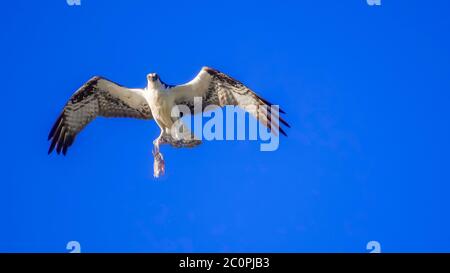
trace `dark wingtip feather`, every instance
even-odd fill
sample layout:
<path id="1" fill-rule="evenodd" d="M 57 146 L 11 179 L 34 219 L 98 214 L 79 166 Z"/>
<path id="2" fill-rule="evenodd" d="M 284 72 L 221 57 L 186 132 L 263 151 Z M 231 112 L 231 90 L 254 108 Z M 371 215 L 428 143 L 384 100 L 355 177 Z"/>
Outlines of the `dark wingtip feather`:
<path id="1" fill-rule="evenodd" d="M 73 134 L 68 130 L 67 129 L 66 134 L 63 143 L 63 145 L 62 152 L 64 156 L 68 153 L 67 152 L 68 148 L 72 145 L 74 138 Z"/>
<path id="2" fill-rule="evenodd" d="M 269 107 L 267 107 L 267 112 L 266 117 L 270 123 L 271 125 L 272 121 L 272 115 L 271 108 Z M 286 127 L 291 128 L 291 127 L 283 118 L 275 116 L 279 121 L 280 122 L 286 126 Z M 283 135 L 287 137 L 287 135 L 281 127 L 282 126 L 278 125 L 279 129 L 279 130 Z"/>
<path id="3" fill-rule="evenodd" d="M 276 107 L 278 109 L 279 113 L 286 114 L 286 112 L 277 105 L 278 106 L 276 106 L 272 104 L 272 105 L 269 106 L 272 107 Z"/>
<path id="4" fill-rule="evenodd" d="M 262 101 L 262 102 L 268 106 L 269 106 L 269 108 L 274 106 L 276 105 L 267 100 L 263 98 L 258 95 L 256 95 L 258 99 Z M 282 108 L 277 105 L 276 107 L 277 107 L 280 113 L 286 114 L 286 113 Z"/>
<path id="5" fill-rule="evenodd" d="M 286 127 L 291 128 L 291 127 L 283 118 L 279 117 L 279 119 L 281 122 L 282 123 L 286 126 Z"/>
<path id="6" fill-rule="evenodd" d="M 67 153 L 68 148 L 72 145 L 75 138 L 75 137 L 72 133 L 68 133 L 65 140 L 65 148 L 63 150 L 63 154 L 66 155 Z"/>
<path id="7" fill-rule="evenodd" d="M 56 153 L 59 155 L 61 152 L 61 145 L 58 143 L 56 147 Z"/>
<path id="8" fill-rule="evenodd" d="M 268 114 L 267 113 L 266 118 L 268 121 L 268 126 L 267 126 L 271 132 L 272 130 L 272 119 L 270 114 Z M 278 126 L 277 126 L 280 133 L 287 137 L 287 135 L 281 126 L 278 123 Z M 289 124 L 288 124 L 283 120 L 281 118 L 279 119 L 283 121 L 282 122 L 286 123 L 286 125 L 290 128 Z M 276 123 L 273 124 L 277 125 Z"/>
<path id="9" fill-rule="evenodd" d="M 49 156 L 52 152 L 55 146 L 56 142 L 52 142 L 50 146 L 48 152 L 48 154 Z"/>
<path id="10" fill-rule="evenodd" d="M 62 150 L 62 154 L 65 156 L 66 156 L 68 147 L 69 146 L 65 145 L 64 146 Z"/>
<path id="11" fill-rule="evenodd" d="M 65 127 L 62 128 L 64 129 L 62 129 L 57 142 L 56 149 L 57 154 L 60 154 L 62 149 L 64 145 L 64 141 L 65 137 L 67 131 Z"/>
<path id="12" fill-rule="evenodd" d="M 50 131 L 48 136 L 48 140 L 49 140 L 53 137 L 56 130 L 61 122 L 63 114 L 61 113 L 58 117 L 54 124 L 53 125 Z"/>
<path id="13" fill-rule="evenodd" d="M 61 137 L 61 132 L 63 128 L 64 127 L 62 123 L 60 123 L 57 128 L 53 135 L 52 133 L 51 141 L 52 141 L 48 151 L 48 155 L 49 154 L 53 151 L 55 147 L 57 147 L 58 142 L 60 137 Z"/>
<path id="14" fill-rule="evenodd" d="M 66 155 L 68 149 L 72 144 L 74 140 L 75 136 L 71 132 L 69 128 L 64 126 L 63 115 L 61 114 L 53 126 L 50 132 L 49 136 L 49 140 L 51 140 L 50 146 L 48 150 L 48 154 L 50 154 L 56 149 L 56 153 Z"/>

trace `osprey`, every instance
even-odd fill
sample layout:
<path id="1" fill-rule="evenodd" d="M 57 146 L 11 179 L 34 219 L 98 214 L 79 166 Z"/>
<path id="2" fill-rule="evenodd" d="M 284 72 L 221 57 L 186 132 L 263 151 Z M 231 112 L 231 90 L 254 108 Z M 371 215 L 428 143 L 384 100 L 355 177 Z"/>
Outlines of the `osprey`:
<path id="1" fill-rule="evenodd" d="M 272 112 L 271 108 L 272 104 L 259 96 L 243 84 L 229 76 L 213 68 L 203 67 L 196 77 L 187 83 L 180 85 L 169 85 L 164 83 L 156 73 L 147 74 L 147 87 L 143 89 L 127 88 L 100 76 L 96 76 L 90 79 L 74 93 L 66 104 L 50 131 L 48 138 L 51 142 L 48 152 L 49 154 L 56 148 L 56 153 L 66 155 L 68 149 L 73 143 L 77 135 L 84 127 L 98 116 L 107 117 L 126 117 L 149 120 L 154 119 L 161 130 L 159 137 L 153 141 L 154 169 L 154 176 L 158 177 L 165 173 L 165 164 L 159 148 L 161 144 L 170 144 L 174 147 L 195 147 L 201 143 L 187 128 L 183 128 L 183 134 L 174 136 L 171 132 L 171 128 L 178 119 L 171 116 L 172 108 L 181 105 L 187 106 L 195 115 L 194 98 L 198 97 L 202 98 L 204 104 L 200 111 L 204 110 L 208 105 L 217 105 L 221 107 L 227 105 L 234 105 L 244 109 L 275 134 L 279 131 L 286 136 L 285 132 L 280 126 L 279 122 L 290 128 L 289 124 L 276 113 Z M 285 113 L 282 109 L 276 108 L 281 113 Z"/>

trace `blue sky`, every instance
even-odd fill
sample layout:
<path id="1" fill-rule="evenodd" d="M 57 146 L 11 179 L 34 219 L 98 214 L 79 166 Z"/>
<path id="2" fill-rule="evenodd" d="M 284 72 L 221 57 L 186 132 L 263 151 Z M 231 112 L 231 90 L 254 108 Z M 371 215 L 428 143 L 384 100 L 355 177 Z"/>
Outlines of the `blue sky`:
<path id="1" fill-rule="evenodd" d="M 450 116 L 449 1 L 382 1 L 382 6 L 368 6 L 365 0 L 343 1 L 178 1 L 105 1 L 81 0 L 81 7 L 68 6 L 65 1 L 19 1 L 2 3 L 0 42 L 2 86 L 2 110 L 0 206 L 0 252 L 66 252 L 66 242 L 78 240 L 84 252 L 366 252 L 367 241 L 379 241 L 383 252 L 450 252 L 449 192 Z M 65 102 L 76 89 L 92 76 L 102 75 L 129 87 L 145 87 L 147 73 L 156 72 L 168 83 L 177 84 L 192 79 L 203 65 L 212 66 L 237 78 L 268 99 L 282 105 L 292 126 L 276 152 L 260 152 L 258 141 L 206 142 L 195 150 L 163 147 L 168 173 L 158 182 L 152 178 L 152 141 L 160 133 L 155 123 L 129 119 L 97 119 L 82 132 L 66 157 L 48 156 L 47 134 Z"/>

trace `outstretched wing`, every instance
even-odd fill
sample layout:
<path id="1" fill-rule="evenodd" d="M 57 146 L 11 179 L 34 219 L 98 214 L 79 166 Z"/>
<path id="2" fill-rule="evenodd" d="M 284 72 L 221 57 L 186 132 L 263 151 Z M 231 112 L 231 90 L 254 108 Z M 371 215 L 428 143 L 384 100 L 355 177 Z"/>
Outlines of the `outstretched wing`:
<path id="1" fill-rule="evenodd" d="M 74 93 L 66 104 L 51 130 L 48 137 L 51 143 L 48 153 L 50 154 L 56 147 L 56 152 L 66 154 L 68 147 L 70 147 L 74 141 L 76 136 L 84 127 L 98 116 L 109 117 L 129 117 L 141 119 L 151 119 L 152 116 L 150 108 L 144 96 L 144 90 L 140 89 L 129 89 L 121 86 L 104 78 L 96 76 L 92 78 L 88 81 Z"/>
<path id="2" fill-rule="evenodd" d="M 276 135 L 278 131 L 284 135 L 287 136 L 280 123 L 290 128 L 290 125 L 279 115 L 286 113 L 281 109 L 259 96 L 253 91 L 237 80 L 215 69 L 207 67 L 203 67 L 196 77 L 191 81 L 185 84 L 174 87 L 171 90 L 175 98 L 174 100 L 176 105 L 186 105 L 191 109 L 191 113 L 195 113 L 194 100 L 195 97 L 201 97 L 202 101 L 203 111 L 207 105 L 219 105 L 217 106 L 233 105 L 238 106 L 252 115 L 265 126 L 271 130 Z M 275 106 L 277 111 L 273 112 Z"/>

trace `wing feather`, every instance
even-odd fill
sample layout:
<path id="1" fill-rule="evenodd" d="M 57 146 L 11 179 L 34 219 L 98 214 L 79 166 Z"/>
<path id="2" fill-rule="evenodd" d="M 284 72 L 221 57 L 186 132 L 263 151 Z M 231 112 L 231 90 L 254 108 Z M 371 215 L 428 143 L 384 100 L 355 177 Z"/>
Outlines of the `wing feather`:
<path id="1" fill-rule="evenodd" d="M 175 97 L 174 101 L 176 105 L 185 105 L 189 107 L 192 113 L 195 113 L 194 100 L 195 97 L 202 97 L 203 112 L 207 105 L 216 105 L 220 106 L 231 105 L 239 106 L 244 110 L 248 112 L 275 134 L 279 133 L 288 136 L 279 123 L 289 128 L 291 127 L 279 114 L 285 114 L 285 111 L 257 94 L 249 88 L 239 81 L 215 69 L 207 67 L 203 67 L 202 69 L 194 79 L 186 84 L 177 86 L 171 89 Z"/>
<path id="2" fill-rule="evenodd" d="M 152 119 L 150 108 L 143 94 L 144 90 L 140 89 L 129 89 L 119 85 L 102 77 L 97 76 L 92 78 L 88 81 L 74 93 L 66 104 L 50 131 L 48 138 L 51 142 L 48 152 L 50 154 L 56 147 L 56 152 L 66 154 L 68 149 L 73 143 L 78 133 L 93 120 L 98 116 L 109 117 L 128 117 L 142 119 Z"/>

